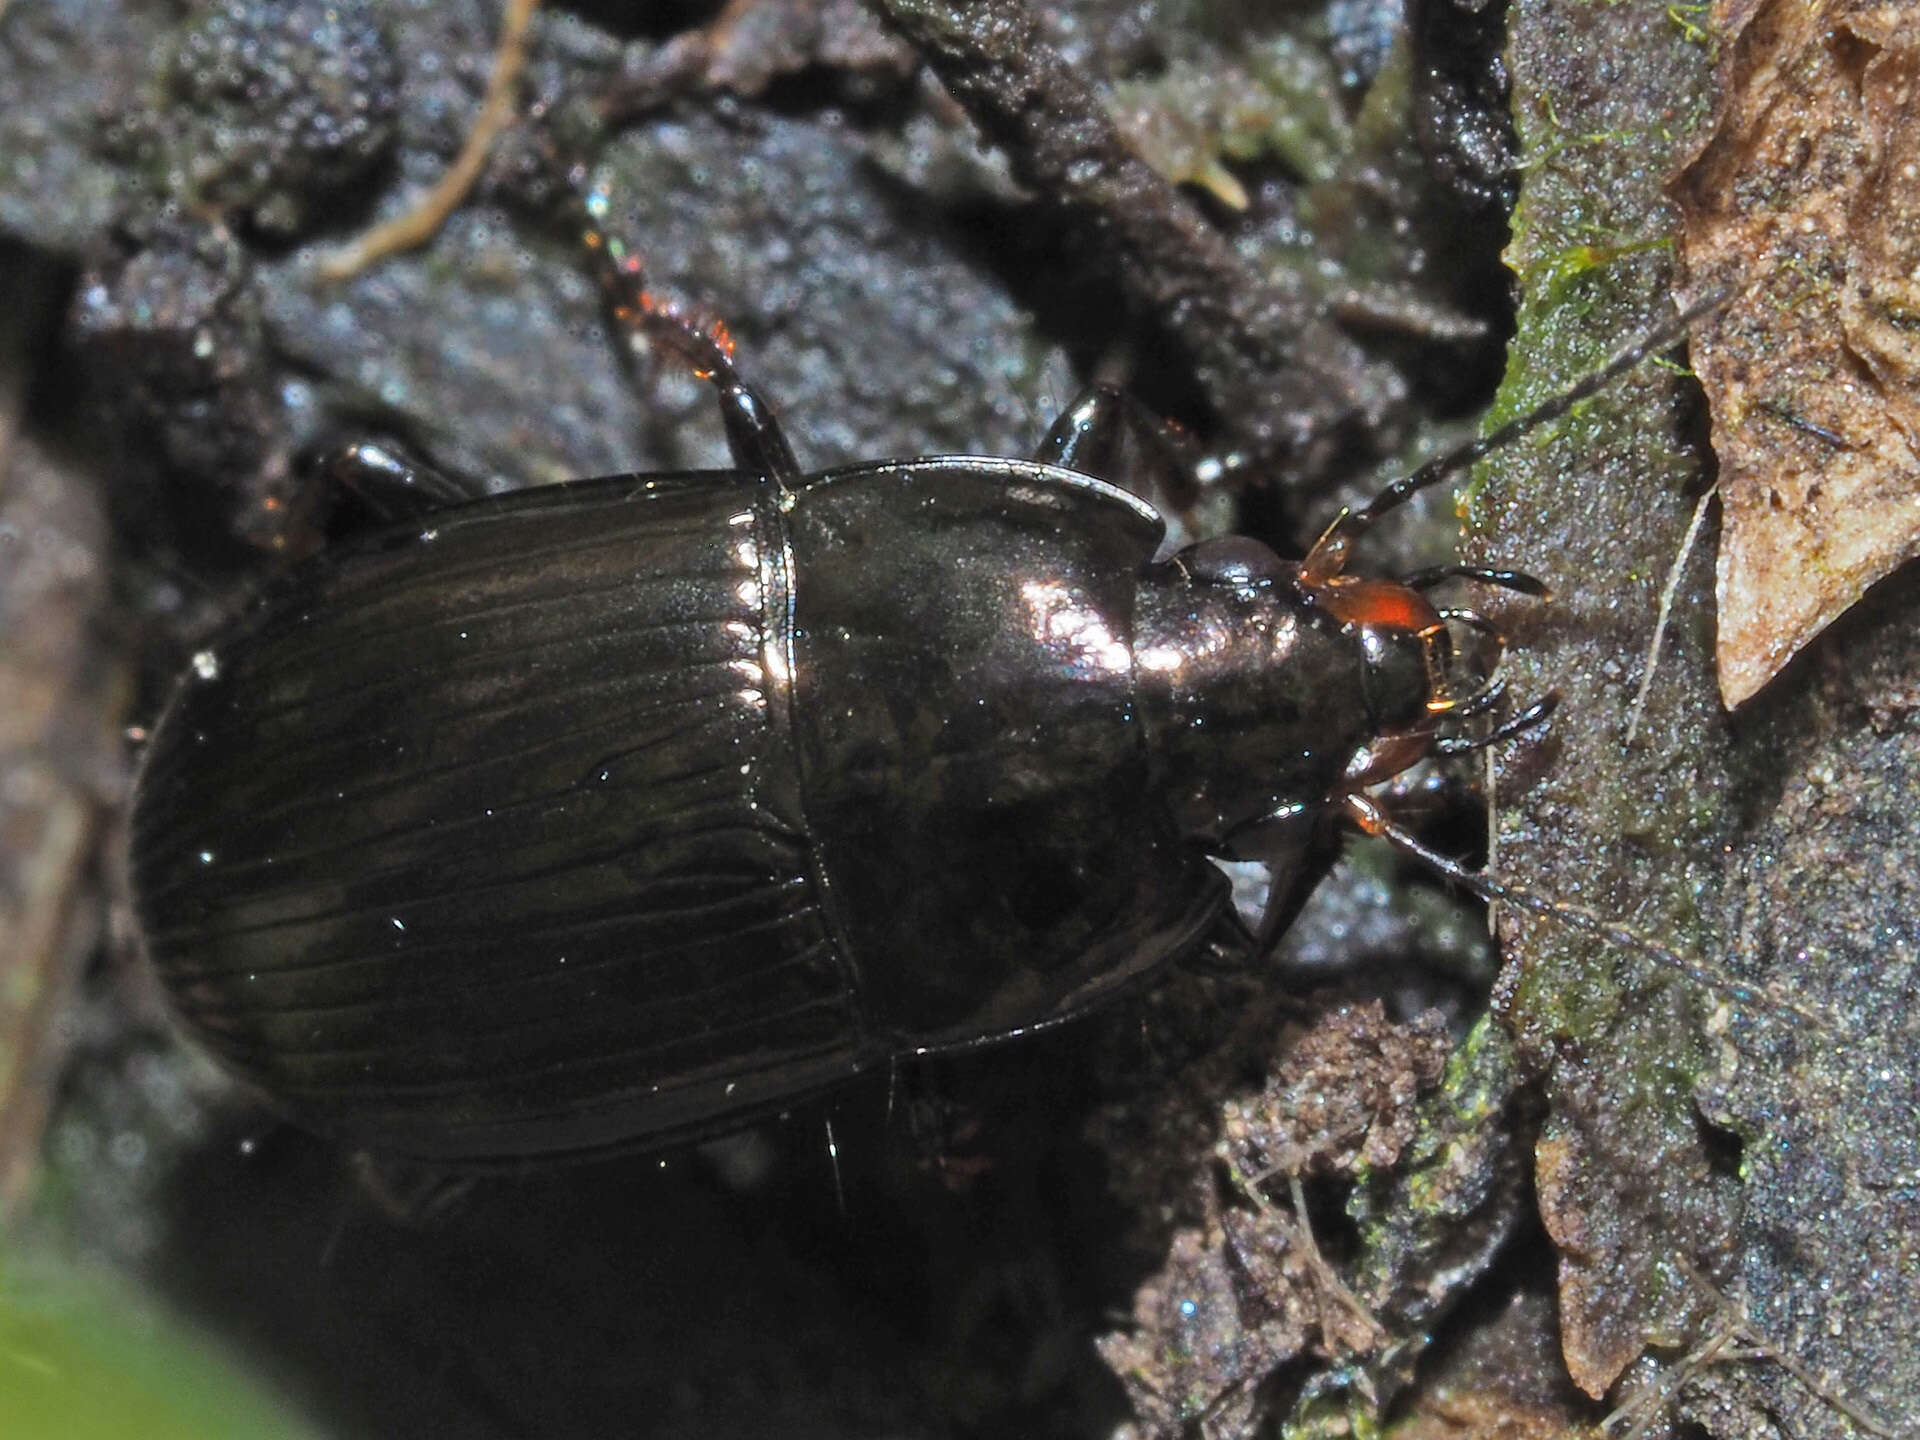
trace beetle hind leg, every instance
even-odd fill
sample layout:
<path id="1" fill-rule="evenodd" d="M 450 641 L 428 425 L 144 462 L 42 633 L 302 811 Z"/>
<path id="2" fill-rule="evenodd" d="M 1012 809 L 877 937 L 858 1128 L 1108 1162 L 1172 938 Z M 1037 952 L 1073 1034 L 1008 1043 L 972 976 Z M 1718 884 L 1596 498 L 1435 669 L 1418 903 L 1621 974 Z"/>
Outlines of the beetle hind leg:
<path id="1" fill-rule="evenodd" d="M 309 506 L 315 526 L 336 535 L 423 519 L 450 506 L 484 498 L 492 492 L 486 480 L 442 472 L 405 458 L 399 451 L 381 443 L 363 440 L 321 452 L 305 468 L 309 477 L 304 505 Z"/>

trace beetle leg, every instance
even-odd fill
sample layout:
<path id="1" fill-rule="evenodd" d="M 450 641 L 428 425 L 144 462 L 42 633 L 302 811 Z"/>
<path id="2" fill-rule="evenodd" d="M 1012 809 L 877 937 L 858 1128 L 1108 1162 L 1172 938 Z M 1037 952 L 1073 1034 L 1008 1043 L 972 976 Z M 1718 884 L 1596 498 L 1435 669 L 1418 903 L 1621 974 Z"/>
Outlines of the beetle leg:
<path id="1" fill-rule="evenodd" d="M 1323 806 L 1290 805 L 1240 828 L 1229 837 L 1224 848 L 1232 858 L 1259 862 L 1268 870 L 1270 887 L 1256 924 L 1250 928 L 1240 926 L 1246 960 L 1256 962 L 1267 955 L 1292 923 L 1331 864 L 1338 847 L 1331 842 L 1338 823 L 1338 812 Z"/>
<path id="2" fill-rule="evenodd" d="M 323 455 L 314 467 L 320 490 L 319 503 L 329 511 L 346 501 L 376 524 L 398 523 L 423 517 L 447 506 L 485 497 L 489 492 L 483 481 L 449 475 L 406 460 L 394 451 L 371 441 L 360 441 Z"/>
<path id="3" fill-rule="evenodd" d="M 585 188 L 585 167 L 576 165 L 569 170 L 570 192 L 576 200 L 579 233 L 617 330 L 626 338 L 642 337 L 677 354 L 697 376 L 715 387 L 732 459 L 739 469 L 765 478 L 783 487 L 799 482 L 802 473 L 771 406 L 741 378 L 732 361 L 733 341 L 723 324 L 704 325 L 646 290 L 642 259 L 604 228 L 605 195 Z"/>
<path id="4" fill-rule="evenodd" d="M 770 405 L 747 385 L 737 382 L 718 385 L 718 398 L 730 452 L 736 467 L 784 486 L 799 481 L 801 472 Z"/>
<path id="5" fill-rule="evenodd" d="M 1122 452 L 1129 426 L 1139 424 L 1138 407 L 1125 393 L 1107 385 L 1098 384 L 1088 387 L 1056 419 L 1032 457 L 1038 462 L 1057 466 L 1105 480 L 1120 473 Z"/>
<path id="6" fill-rule="evenodd" d="M 1176 430 L 1127 393 L 1102 383 L 1089 386 L 1055 421 L 1033 456 L 1036 461 L 1112 482 L 1142 495 L 1149 490 L 1171 498 L 1177 508 L 1191 503 L 1199 493 L 1188 458 L 1180 453 Z"/>
<path id="7" fill-rule="evenodd" d="M 1073 471 L 1117 485 L 1155 505 L 1170 522 L 1170 547 L 1180 549 L 1213 529 L 1196 513 L 1214 490 L 1201 477 L 1200 458 L 1185 430 L 1157 415 L 1129 394 L 1102 383 L 1086 388 L 1055 421 L 1033 455 L 1037 462 Z"/>
<path id="8" fill-rule="evenodd" d="M 354 1155 L 352 1168 L 362 1194 L 387 1220 L 414 1227 L 425 1226 L 463 1204 L 472 1193 L 475 1183 L 472 1176 L 451 1172 L 437 1165 L 363 1151 Z"/>
<path id="9" fill-rule="evenodd" d="M 1453 578 L 1473 580 L 1539 599 L 1550 599 L 1550 591 L 1546 584 L 1530 574 L 1520 571 L 1463 565 L 1447 565 L 1422 570 L 1401 578 L 1400 583 L 1412 589 L 1425 590 Z"/>

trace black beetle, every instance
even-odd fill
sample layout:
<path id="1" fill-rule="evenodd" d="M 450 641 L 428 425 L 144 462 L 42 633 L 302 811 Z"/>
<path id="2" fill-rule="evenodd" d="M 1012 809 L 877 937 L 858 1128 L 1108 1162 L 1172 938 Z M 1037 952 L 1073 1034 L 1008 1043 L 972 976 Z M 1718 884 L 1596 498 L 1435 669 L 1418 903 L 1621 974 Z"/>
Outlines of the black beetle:
<path id="1" fill-rule="evenodd" d="M 1436 610 L 1421 591 L 1454 574 L 1542 594 L 1528 576 L 1452 566 L 1396 582 L 1344 574 L 1352 540 L 1381 513 L 1595 389 L 1679 329 L 1650 338 L 1536 413 L 1422 469 L 1332 525 L 1300 563 L 1242 537 L 1202 543 L 1154 564 L 1164 525 L 1150 505 L 1082 470 L 1115 449 L 1132 411 L 1100 391 L 1053 428 L 1039 461 L 959 457 L 888 460 L 810 476 L 798 469 L 770 409 L 737 376 L 726 342 L 648 299 L 629 260 L 587 227 L 621 319 L 681 353 L 718 391 L 736 470 L 604 478 L 446 506 L 447 491 L 363 448 L 345 469 L 379 503 L 415 516 L 298 565 L 196 658 L 152 736 L 135 795 L 130 867 L 149 954 L 186 1029 L 304 1125 L 385 1152 L 448 1162 L 491 1163 L 668 1143 L 776 1110 L 890 1057 L 988 1044 L 1065 1019 L 1207 942 L 1242 944 L 1213 855 L 1264 858 L 1276 876 L 1266 931 L 1278 928 L 1318 874 L 1331 819 L 1391 830 L 1359 792 L 1430 753 L 1476 747 L 1541 720 L 1552 698 L 1477 740 L 1442 728 L 1493 703 L 1499 639 L 1472 612 Z M 1482 633 L 1482 665 L 1456 659 L 1449 626 Z"/>

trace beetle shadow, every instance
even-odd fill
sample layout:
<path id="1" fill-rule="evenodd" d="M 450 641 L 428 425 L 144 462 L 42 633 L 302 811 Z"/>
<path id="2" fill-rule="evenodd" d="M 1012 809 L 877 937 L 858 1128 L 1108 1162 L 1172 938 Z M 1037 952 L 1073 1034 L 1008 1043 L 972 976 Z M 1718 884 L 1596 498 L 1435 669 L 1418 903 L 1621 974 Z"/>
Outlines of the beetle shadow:
<path id="1" fill-rule="evenodd" d="M 155 1208 L 164 1226 L 152 1276 L 172 1302 L 227 1340 L 322 1423 L 357 1436 L 653 1435 L 822 1436 L 1009 1428 L 1019 1434 L 1104 1435 L 1126 1415 L 1124 1399 L 1090 1347 L 1090 1325 L 1131 1280 L 1109 1276 L 1104 1236 L 1112 1229 L 1097 1163 L 1069 1140 L 1072 1065 L 1056 1036 L 994 1057 L 1005 1086 L 966 1094 L 968 1062 L 941 1062 L 914 1079 L 870 1075 L 843 1094 L 708 1147 L 472 1178 L 409 1167 L 368 1167 L 329 1143 L 283 1126 L 262 1136 L 257 1115 L 239 1120 L 181 1158 Z M 937 1154 L 915 1136 L 910 1118 L 933 1097 L 959 1114 L 980 1114 L 963 1154 Z"/>

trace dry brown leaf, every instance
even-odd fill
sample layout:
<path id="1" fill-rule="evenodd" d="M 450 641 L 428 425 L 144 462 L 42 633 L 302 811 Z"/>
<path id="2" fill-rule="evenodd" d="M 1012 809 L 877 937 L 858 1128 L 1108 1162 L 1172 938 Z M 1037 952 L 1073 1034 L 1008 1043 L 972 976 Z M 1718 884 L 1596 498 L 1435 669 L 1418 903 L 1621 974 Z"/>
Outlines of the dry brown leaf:
<path id="1" fill-rule="evenodd" d="M 1920 118 L 1920 8 L 1910 0 L 1714 0 L 1713 19 L 1724 44 L 1718 108 L 1703 146 L 1676 181 L 1686 286 L 1694 295 L 1725 286 L 1736 299 L 1695 333 L 1692 357 L 1709 399 L 1722 478 L 1723 528 L 1718 564 L 1718 674 L 1723 699 L 1731 708 L 1748 699 L 1870 586 L 1920 551 Z"/>

